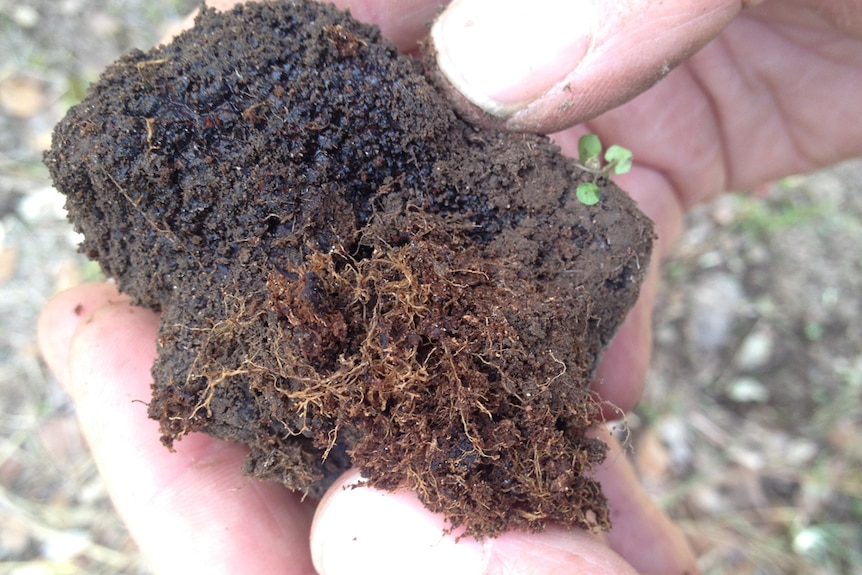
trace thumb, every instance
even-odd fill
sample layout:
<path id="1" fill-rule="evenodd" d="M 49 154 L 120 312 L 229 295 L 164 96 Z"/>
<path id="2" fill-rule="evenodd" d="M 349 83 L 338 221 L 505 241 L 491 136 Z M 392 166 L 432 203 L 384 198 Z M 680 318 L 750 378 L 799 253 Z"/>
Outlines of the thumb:
<path id="1" fill-rule="evenodd" d="M 454 0 L 433 25 L 431 39 L 442 79 L 463 116 L 476 123 L 518 131 L 553 132 L 577 124 L 621 104 L 653 85 L 673 68 L 716 36 L 739 11 L 746 0 L 667 0 L 659 3 L 642 0 L 594 0 L 584 1 L 534 0 Z"/>

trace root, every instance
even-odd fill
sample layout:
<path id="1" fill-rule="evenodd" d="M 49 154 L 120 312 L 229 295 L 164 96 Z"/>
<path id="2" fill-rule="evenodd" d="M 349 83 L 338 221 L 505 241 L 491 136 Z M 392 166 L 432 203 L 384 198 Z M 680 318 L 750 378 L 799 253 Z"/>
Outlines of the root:
<path id="1" fill-rule="evenodd" d="M 302 263 L 283 272 L 270 271 L 261 301 L 225 300 L 224 318 L 211 324 L 188 374 L 187 388 L 200 379 L 199 395 L 180 431 L 205 427 L 217 404 L 226 400 L 237 385 L 251 391 L 261 417 L 272 420 L 272 443 L 305 438 L 315 446 L 321 466 L 336 452 L 347 452 L 372 485 L 386 489 L 406 487 L 415 490 L 430 509 L 445 512 L 453 529 L 464 524 L 469 534 L 483 536 L 514 526 L 537 530 L 554 517 L 592 529 L 610 524 L 598 490 L 586 476 L 604 458 L 604 445 L 584 435 L 602 419 L 598 403 L 587 390 L 591 365 L 574 350 L 550 349 L 535 355 L 528 327 L 517 323 L 519 302 L 511 293 L 527 293 L 532 284 L 509 273 L 505 262 L 487 259 L 423 222 L 410 222 L 409 242 L 388 242 L 382 228 L 368 227 L 357 243 L 362 249 L 342 245 L 327 253 L 311 252 Z M 525 321 L 542 322 L 544 331 L 560 313 L 554 298 L 548 298 L 547 309 Z M 584 489 L 595 491 L 597 499 L 586 506 L 579 494 Z M 510 517 L 513 505 L 499 506 L 498 497 L 514 498 L 517 518 Z M 243 350 L 239 363 L 223 352 L 240 345 Z"/>

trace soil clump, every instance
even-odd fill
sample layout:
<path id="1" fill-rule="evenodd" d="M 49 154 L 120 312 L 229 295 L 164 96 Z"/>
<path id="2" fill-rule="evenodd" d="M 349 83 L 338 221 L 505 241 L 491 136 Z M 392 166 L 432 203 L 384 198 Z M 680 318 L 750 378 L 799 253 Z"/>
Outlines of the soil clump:
<path id="1" fill-rule="evenodd" d="M 46 161 L 57 188 L 66 195 L 69 217 L 85 238 L 81 247 L 138 304 L 162 313 L 149 415 L 159 421 L 166 446 L 195 430 L 250 446 L 245 472 L 318 498 L 349 465 L 358 467 L 371 485 L 385 489 L 412 488 L 428 508 L 445 514 L 451 527 L 477 537 L 493 536 L 511 528 L 538 530 L 550 522 L 589 528 L 609 527 L 607 503 L 590 472 L 603 460 L 607 446 L 588 434 L 601 420 L 601 408 L 589 386 L 599 357 L 634 302 L 650 258 L 653 226 L 626 194 L 602 177 L 601 202 L 588 208 L 575 198 L 577 183 L 594 179 L 541 136 L 478 131 L 459 119 L 424 74 L 422 62 L 402 56 L 372 28 L 325 4 L 298 1 L 243 4 L 225 14 L 204 8 L 192 30 L 149 52 L 135 51 L 115 62 L 58 127 Z"/>

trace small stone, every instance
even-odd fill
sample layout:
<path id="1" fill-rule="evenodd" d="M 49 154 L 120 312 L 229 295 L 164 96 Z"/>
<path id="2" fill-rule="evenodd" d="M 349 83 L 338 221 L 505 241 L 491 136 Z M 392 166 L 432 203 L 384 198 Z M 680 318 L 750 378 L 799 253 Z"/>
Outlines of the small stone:
<path id="1" fill-rule="evenodd" d="M 748 335 L 743 341 L 736 356 L 736 363 L 739 369 L 744 370 L 755 370 L 763 367 L 767 365 L 771 358 L 774 346 L 774 336 L 772 332 L 768 330 L 757 330 Z"/>
<path id="2" fill-rule="evenodd" d="M 767 388 L 758 379 L 751 377 L 741 377 L 732 380 L 728 386 L 727 393 L 728 398 L 737 403 L 764 403 L 768 401 L 770 396 Z"/>

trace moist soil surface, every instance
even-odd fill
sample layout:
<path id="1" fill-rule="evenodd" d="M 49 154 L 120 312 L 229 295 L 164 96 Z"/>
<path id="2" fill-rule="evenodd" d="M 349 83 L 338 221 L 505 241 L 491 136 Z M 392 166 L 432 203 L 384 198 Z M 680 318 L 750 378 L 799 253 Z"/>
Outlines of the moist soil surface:
<path id="1" fill-rule="evenodd" d="M 167 46 L 131 53 L 112 65 L 57 128 L 46 161 L 57 188 L 67 196 L 68 215 L 85 238 L 80 248 L 141 305 L 162 313 L 150 415 L 159 421 L 166 446 L 195 430 L 250 446 L 245 472 L 318 498 L 347 467 L 356 466 L 373 487 L 413 489 L 428 508 L 445 514 L 451 527 L 482 538 L 514 528 L 536 530 L 551 522 L 590 528 L 609 527 L 608 504 L 590 473 L 604 458 L 607 447 L 588 433 L 601 422 L 600 404 L 589 388 L 597 360 L 635 300 L 651 254 L 652 225 L 625 193 L 601 177 L 601 202 L 588 208 L 575 198 L 577 183 L 594 180 L 543 137 L 478 131 L 456 117 L 417 61 L 400 55 L 377 31 L 328 6 L 308 2 L 244 4 L 226 14 L 204 9 L 193 27 Z"/>

